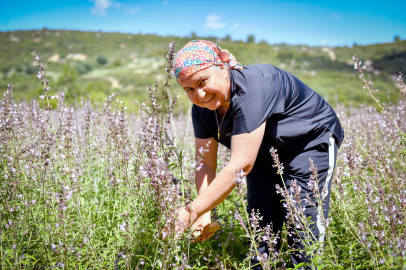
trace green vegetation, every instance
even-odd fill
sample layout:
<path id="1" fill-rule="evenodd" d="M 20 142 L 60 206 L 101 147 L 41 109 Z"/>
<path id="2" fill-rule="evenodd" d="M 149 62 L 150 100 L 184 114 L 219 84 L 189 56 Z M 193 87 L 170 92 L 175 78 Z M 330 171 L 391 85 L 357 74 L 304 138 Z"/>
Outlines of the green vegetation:
<path id="1" fill-rule="evenodd" d="M 250 269 L 250 258 L 254 256 L 255 242 L 265 240 L 272 249 L 278 236 L 283 242 L 280 252 L 273 251 L 260 261 L 266 268 L 293 269 L 289 257 L 293 251 L 285 242 L 288 232 L 284 229 L 279 236 L 270 229 L 247 231 L 247 225 L 255 226 L 258 218 L 247 214 L 245 204 L 246 182 L 237 175 L 237 186 L 228 199 L 212 210 L 212 218 L 223 225 L 214 237 L 203 243 L 192 244 L 189 230 L 178 239 L 174 230 L 176 210 L 197 196 L 194 186 L 194 174 L 198 163 L 193 152 L 193 133 L 190 129 L 190 115 L 179 114 L 174 117 L 170 114 L 177 97 L 169 97 L 169 84 L 175 85 L 174 81 L 160 72 L 168 61 L 162 55 L 166 40 L 178 40 L 178 49 L 189 40 L 170 37 L 52 31 L 1 33 L 0 38 L 13 37 L 15 47 L 0 41 L 6 53 L 1 55 L 2 83 L 13 80 L 18 87 L 16 92 L 9 86 L 0 99 L 0 206 L 1 212 L 0 269 L 222 269 Z M 378 79 L 375 84 L 364 77 L 364 70 L 357 59 L 357 71 L 353 71 L 353 63 L 347 63 L 352 48 L 320 48 L 301 46 L 274 45 L 212 40 L 233 52 L 242 63 L 274 63 L 295 74 L 326 98 L 335 95 L 341 103 L 364 103 L 368 94 L 380 112 L 370 106 L 346 107 L 341 104 L 335 110 L 347 134 L 340 149 L 331 191 L 329 220 L 320 218 L 327 228 L 323 245 L 305 235 L 306 254 L 312 258 L 311 269 L 406 269 L 406 230 L 405 164 L 406 118 L 403 100 L 392 107 L 378 102 L 376 88 L 397 94 L 390 74 L 378 69 L 375 63 L 393 66 L 402 63 L 401 41 L 364 47 L 355 46 L 361 59 L 370 59 L 366 66 Z M 64 37 L 71 42 L 64 48 L 62 40 L 58 50 L 43 51 L 44 60 L 48 59 L 48 74 L 51 78 L 50 99 L 21 103 L 12 99 L 26 100 L 40 96 L 43 86 L 36 77 L 39 68 L 32 65 L 33 57 L 25 44 L 24 35 L 38 40 L 35 34 L 43 32 L 44 36 Z M 287 222 L 296 233 L 305 232 L 312 224 L 302 213 L 301 199 L 296 191 L 282 189 L 291 219 Z M 107 46 L 89 42 L 95 49 L 71 51 L 72 39 L 79 44 L 88 34 L 90 39 L 103 37 Z M 313 196 L 321 205 L 325 192 L 319 188 L 316 170 L 313 166 Z M 218 153 L 218 173 L 229 160 L 231 153 L 221 146 Z M 108 50 L 121 38 L 140 39 L 130 45 Z M 126 99 L 149 100 L 151 105 L 126 103 Z M 102 64 L 96 60 L 102 52 L 108 63 Z M 160 79 L 159 85 L 147 90 L 155 78 Z M 112 88 L 118 89 L 122 95 L 111 94 Z M 54 96 L 59 89 L 67 93 Z M 48 85 L 42 73 L 42 84 Z M 132 114 L 139 107 L 141 114 Z M 94 101 L 83 102 L 82 98 Z M 58 110 L 51 111 L 49 105 Z"/>
<path id="2" fill-rule="evenodd" d="M 398 90 L 394 85 L 394 75 L 405 67 L 406 59 L 406 40 L 396 39 L 392 43 L 347 47 L 310 47 L 305 45 L 269 44 L 263 40 L 256 44 L 254 35 L 247 36 L 247 42 L 239 41 L 231 41 L 230 35 L 221 39 L 213 37 L 198 37 L 195 33 L 191 33 L 191 37 L 182 37 L 116 33 L 88 32 L 51 30 L 45 28 L 40 30 L 0 32 L 0 88 L 4 90 L 11 81 L 14 86 L 14 98 L 20 101 L 35 98 L 38 94 L 38 88 L 33 82 L 38 71 L 37 67 L 33 65 L 35 56 L 39 51 L 44 58 L 51 87 L 53 91 L 68 89 L 66 92 L 68 101 L 72 101 L 77 95 L 81 94 L 97 103 L 113 92 L 119 92 L 121 97 L 127 104 L 131 100 L 148 101 L 147 87 L 156 80 L 163 80 L 164 76 L 162 72 L 166 62 L 166 49 L 169 42 L 175 41 L 178 50 L 193 38 L 203 38 L 213 41 L 232 52 L 238 61 L 245 65 L 268 63 L 291 72 L 326 99 L 332 101 L 336 98 L 346 105 L 372 102 L 356 86 L 357 75 L 353 71 L 352 55 L 356 53 L 362 59 L 366 59 L 367 68 L 372 74 L 373 80 L 377 81 L 378 95 L 384 101 L 388 91 L 394 100 L 398 99 Z M 180 110 L 187 108 L 186 95 L 180 95 Z"/>
<path id="3" fill-rule="evenodd" d="M 102 53 L 98 56 L 97 61 L 97 63 L 101 65 L 103 65 L 107 64 L 108 61 L 107 60 L 106 56 Z"/>

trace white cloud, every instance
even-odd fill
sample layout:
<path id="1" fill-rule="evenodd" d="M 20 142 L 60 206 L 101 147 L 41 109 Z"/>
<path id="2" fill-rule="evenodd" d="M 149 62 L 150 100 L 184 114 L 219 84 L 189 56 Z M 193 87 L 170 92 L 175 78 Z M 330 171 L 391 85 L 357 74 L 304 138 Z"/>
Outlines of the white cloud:
<path id="1" fill-rule="evenodd" d="M 94 6 L 95 7 L 91 8 L 92 15 L 93 14 L 97 16 L 105 16 L 107 15 L 106 11 L 109 7 L 113 6 L 117 8 L 120 8 L 121 6 L 118 2 L 114 2 L 114 0 L 91 0 L 89 1 L 94 2 Z"/>
<path id="2" fill-rule="evenodd" d="M 209 29 L 218 30 L 223 28 L 227 25 L 219 20 L 221 20 L 222 19 L 218 16 L 213 14 L 211 15 L 210 15 L 206 18 L 206 22 L 203 27 L 206 29 Z"/>
<path id="3" fill-rule="evenodd" d="M 129 9 L 125 9 L 124 12 L 126 14 L 133 14 L 138 12 L 142 9 L 140 8 L 133 8 Z"/>
<path id="4" fill-rule="evenodd" d="M 169 1 L 163 1 L 163 5 L 167 6 L 171 3 Z"/>

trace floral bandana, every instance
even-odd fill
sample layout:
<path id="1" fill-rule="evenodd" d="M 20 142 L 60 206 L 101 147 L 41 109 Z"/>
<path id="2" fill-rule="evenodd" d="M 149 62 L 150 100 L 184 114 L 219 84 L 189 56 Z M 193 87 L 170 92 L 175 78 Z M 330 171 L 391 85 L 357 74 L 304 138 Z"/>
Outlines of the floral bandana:
<path id="1" fill-rule="evenodd" d="M 225 49 L 221 49 L 218 45 L 212 42 L 204 40 L 192 40 L 185 45 L 177 54 L 174 61 L 173 68 L 178 84 L 189 76 L 201 70 L 205 69 L 214 65 L 221 66 L 225 63 L 229 62 L 229 67 L 233 69 L 238 69 L 242 70 L 244 68 L 242 66 L 229 51 Z"/>

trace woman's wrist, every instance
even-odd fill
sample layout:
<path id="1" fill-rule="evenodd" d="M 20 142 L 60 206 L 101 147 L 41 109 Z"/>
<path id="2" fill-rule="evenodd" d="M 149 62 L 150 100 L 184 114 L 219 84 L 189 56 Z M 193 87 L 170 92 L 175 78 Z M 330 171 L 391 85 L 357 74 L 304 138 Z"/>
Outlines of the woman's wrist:
<path id="1" fill-rule="evenodd" d="M 186 211 L 190 212 L 189 213 L 189 221 L 190 227 L 200 216 L 199 214 L 196 210 L 196 208 L 193 202 L 185 206 Z"/>

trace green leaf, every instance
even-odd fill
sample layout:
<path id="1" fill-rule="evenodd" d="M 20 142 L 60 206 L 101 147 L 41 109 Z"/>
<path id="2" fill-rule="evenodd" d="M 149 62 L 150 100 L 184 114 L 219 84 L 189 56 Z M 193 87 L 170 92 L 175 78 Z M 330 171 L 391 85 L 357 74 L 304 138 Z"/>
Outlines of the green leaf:
<path id="1" fill-rule="evenodd" d="M 142 258 L 148 261 L 150 261 L 150 258 L 147 257 L 143 255 L 136 255 L 133 257 L 138 258 Z"/>
<path id="2" fill-rule="evenodd" d="M 309 266 L 309 264 L 307 263 L 302 262 L 302 263 L 297 264 L 294 269 L 298 269 L 302 267 Z"/>
<path id="3" fill-rule="evenodd" d="M 161 260 L 158 259 L 157 261 L 157 265 L 158 264 L 160 268 L 162 268 L 162 264 Z"/>
<path id="4" fill-rule="evenodd" d="M 36 261 L 38 260 L 34 257 L 30 255 L 26 254 L 25 253 L 25 257 L 31 259 L 35 261 Z"/>

